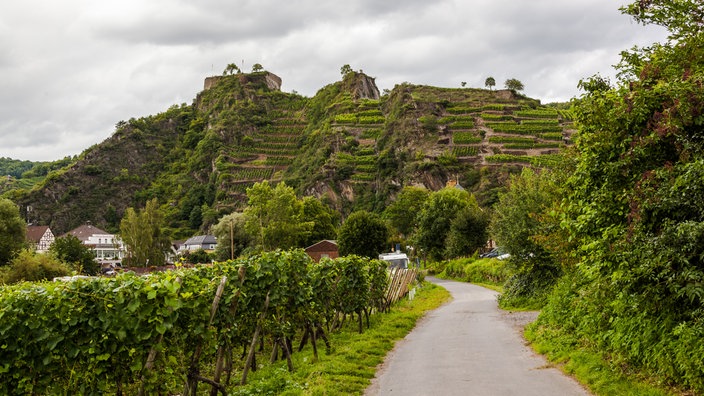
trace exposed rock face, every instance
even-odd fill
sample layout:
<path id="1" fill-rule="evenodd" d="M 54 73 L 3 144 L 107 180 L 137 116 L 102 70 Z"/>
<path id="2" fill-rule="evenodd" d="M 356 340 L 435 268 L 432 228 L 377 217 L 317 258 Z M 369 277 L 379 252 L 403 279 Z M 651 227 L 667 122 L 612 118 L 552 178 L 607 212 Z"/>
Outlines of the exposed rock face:
<path id="1" fill-rule="evenodd" d="M 351 92 L 353 99 L 357 100 L 360 99 L 369 99 L 378 100 L 380 97 L 380 93 L 378 88 L 375 83 L 375 78 L 370 77 L 361 72 L 351 72 L 344 76 L 343 81 L 344 86 Z"/>

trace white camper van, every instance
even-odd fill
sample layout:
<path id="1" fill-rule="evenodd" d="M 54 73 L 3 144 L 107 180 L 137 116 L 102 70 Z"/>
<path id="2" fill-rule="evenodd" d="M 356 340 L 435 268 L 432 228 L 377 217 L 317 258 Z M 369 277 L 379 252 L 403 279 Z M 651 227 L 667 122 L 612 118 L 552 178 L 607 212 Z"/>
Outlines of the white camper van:
<path id="1" fill-rule="evenodd" d="M 392 253 L 384 253 L 379 255 L 379 259 L 388 262 L 389 268 L 398 268 L 407 269 L 408 267 L 409 260 L 406 254 L 398 252 Z"/>

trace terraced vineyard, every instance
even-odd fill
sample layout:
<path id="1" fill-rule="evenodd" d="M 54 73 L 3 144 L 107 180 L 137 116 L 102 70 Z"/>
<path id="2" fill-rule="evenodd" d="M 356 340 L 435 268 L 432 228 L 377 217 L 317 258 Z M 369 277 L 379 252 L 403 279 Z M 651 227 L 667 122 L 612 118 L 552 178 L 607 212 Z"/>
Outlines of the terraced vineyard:
<path id="1" fill-rule="evenodd" d="M 572 133 L 572 123 L 567 112 L 544 108 L 534 108 L 527 105 L 521 105 L 497 103 L 467 102 L 449 102 L 444 114 L 438 119 L 440 126 L 452 132 L 452 138 L 449 143 L 451 147 L 450 152 L 462 163 L 470 162 L 487 166 L 494 166 L 508 163 L 538 166 L 550 164 L 550 160 L 542 161 L 531 157 L 554 154 L 569 144 Z"/>

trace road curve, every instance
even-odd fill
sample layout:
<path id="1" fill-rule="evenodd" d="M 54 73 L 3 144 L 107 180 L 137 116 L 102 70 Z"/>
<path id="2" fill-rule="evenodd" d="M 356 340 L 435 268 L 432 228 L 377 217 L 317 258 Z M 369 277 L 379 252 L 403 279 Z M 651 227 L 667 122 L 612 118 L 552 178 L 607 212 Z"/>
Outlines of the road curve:
<path id="1" fill-rule="evenodd" d="M 415 329 L 390 352 L 366 392 L 365 396 L 386 395 L 434 395 L 450 396 L 454 395 L 509 396 L 517 395 L 556 396 L 590 395 L 583 387 L 557 369 L 549 366 L 544 358 L 536 354 L 526 345 L 510 314 L 498 309 L 495 292 L 472 284 L 429 278 L 432 282 L 444 287 L 452 294 L 453 300 L 428 314 L 420 320 Z"/>

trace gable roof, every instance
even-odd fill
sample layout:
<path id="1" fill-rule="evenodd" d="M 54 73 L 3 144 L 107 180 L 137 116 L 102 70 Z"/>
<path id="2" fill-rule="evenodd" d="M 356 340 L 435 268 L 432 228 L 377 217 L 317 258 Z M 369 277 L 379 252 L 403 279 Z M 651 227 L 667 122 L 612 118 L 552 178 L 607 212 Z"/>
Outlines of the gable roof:
<path id="1" fill-rule="evenodd" d="M 88 240 L 92 236 L 97 234 L 110 235 L 109 233 L 96 227 L 91 224 L 84 224 L 70 231 L 63 235 L 64 236 L 68 235 L 72 235 L 76 237 L 80 240 L 84 242 Z"/>
<path id="2" fill-rule="evenodd" d="M 44 235 L 49 228 L 49 226 L 27 226 L 26 231 L 26 236 L 27 240 L 31 242 L 38 243 Z"/>
<path id="3" fill-rule="evenodd" d="M 338 246 L 336 240 L 322 240 L 304 249 L 306 252 L 317 251 L 338 251 Z"/>
<path id="4" fill-rule="evenodd" d="M 209 235 L 198 235 L 200 236 L 195 236 L 188 239 L 183 243 L 184 246 L 189 245 L 217 244 L 215 243 L 217 243 L 215 236 Z"/>

